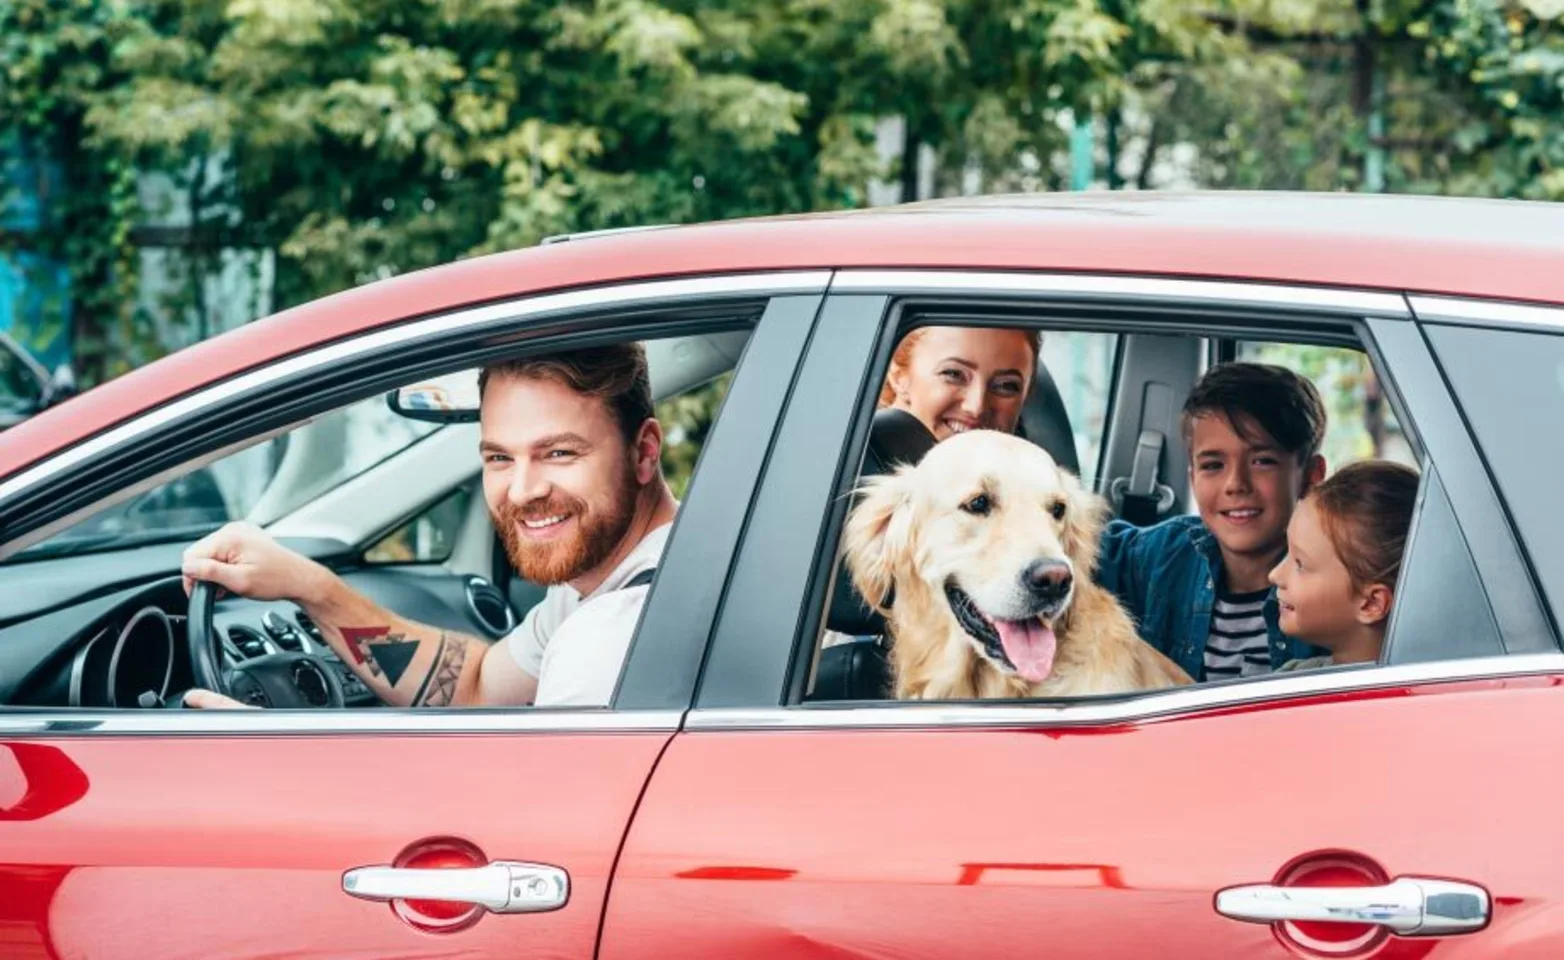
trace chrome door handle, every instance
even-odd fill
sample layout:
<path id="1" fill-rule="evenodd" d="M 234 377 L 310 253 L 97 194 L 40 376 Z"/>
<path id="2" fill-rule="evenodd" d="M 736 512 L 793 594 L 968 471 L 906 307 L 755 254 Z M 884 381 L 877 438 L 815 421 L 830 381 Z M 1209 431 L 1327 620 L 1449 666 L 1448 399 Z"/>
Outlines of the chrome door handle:
<path id="1" fill-rule="evenodd" d="M 1216 893 L 1216 912 L 1233 919 L 1262 923 L 1285 921 L 1339 922 L 1382 925 L 1400 936 L 1446 935 L 1474 931 L 1486 925 L 1490 915 L 1490 900 L 1486 891 L 1472 884 L 1414 877 L 1402 877 L 1380 887 L 1281 887 L 1270 885 L 1250 885 L 1227 888 Z"/>
<path id="2" fill-rule="evenodd" d="M 568 874 L 560 868 L 540 864 L 495 860 L 486 866 L 471 868 L 400 868 L 388 866 L 370 866 L 351 869 L 343 874 L 342 885 L 344 892 L 361 899 L 383 901 L 398 899 L 440 900 L 477 904 L 494 913 L 525 913 L 555 910 L 565 905 L 569 894 Z"/>

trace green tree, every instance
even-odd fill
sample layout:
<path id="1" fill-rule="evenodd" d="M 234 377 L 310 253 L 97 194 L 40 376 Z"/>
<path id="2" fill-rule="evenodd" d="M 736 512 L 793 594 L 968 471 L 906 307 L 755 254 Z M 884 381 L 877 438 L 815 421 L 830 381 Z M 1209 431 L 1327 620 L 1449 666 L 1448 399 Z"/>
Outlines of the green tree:
<path id="1" fill-rule="evenodd" d="M 45 264 L 64 265 L 73 302 L 68 318 L 63 299 L 51 298 L 37 322 L 46 329 L 70 322 L 77 361 L 99 377 L 118 373 L 148 359 L 148 333 L 133 310 L 138 265 L 130 234 L 139 216 L 135 165 L 119 151 L 95 137 L 86 115 L 92 99 L 130 79 L 112 65 L 114 45 L 135 22 L 119 5 L 45 0 L 10 0 L 0 6 L 0 130 L 9 134 L 6 145 L 34 179 L 25 188 L 40 200 L 37 229 L 0 233 L 0 251 L 32 253 Z"/>
<path id="2" fill-rule="evenodd" d="M 1209 186 L 1356 189 L 1380 159 L 1388 189 L 1534 197 L 1564 196 L 1560 97 L 1564 55 L 1555 0 L 1219 0 L 1196 6 L 1177 0 L 327 0 L 14 0 L 0 7 L 0 126 L 62 173 L 44 230 L 6 241 L 39 249 L 73 271 L 75 342 L 88 384 L 163 351 L 150 317 L 137 313 L 137 240 L 147 240 L 137 172 L 167 176 L 191 225 L 171 238 L 187 275 L 163 309 L 202 324 L 205 284 L 227 248 L 276 251 L 275 305 L 281 307 L 391 274 L 580 230 L 860 206 L 877 177 L 917 184 L 921 156 L 935 156 L 935 192 L 957 193 L 974 173 L 985 191 L 1063 187 L 1069 126 L 1090 115 L 1104 130 L 1109 185 L 1152 185 L 1156 161 L 1178 150 L 1193 182 Z M 904 119 L 900 161 L 885 165 L 875 147 L 877 124 L 886 116 Z"/>

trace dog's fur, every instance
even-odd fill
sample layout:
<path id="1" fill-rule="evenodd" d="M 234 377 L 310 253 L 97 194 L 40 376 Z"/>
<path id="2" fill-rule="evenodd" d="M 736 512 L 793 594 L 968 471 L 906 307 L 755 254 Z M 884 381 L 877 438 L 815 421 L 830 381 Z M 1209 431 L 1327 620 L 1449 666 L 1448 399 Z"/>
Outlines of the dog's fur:
<path id="1" fill-rule="evenodd" d="M 940 442 L 918 465 L 867 481 L 846 526 L 845 552 L 856 589 L 889 623 L 895 696 L 900 699 L 1065 697 L 1164 688 L 1192 682 L 1178 666 L 1139 638 L 1130 619 L 1113 595 L 1093 582 L 1100 535 L 1107 505 L 1038 447 L 1013 435 L 975 430 Z M 999 653 L 961 626 L 946 592 L 952 583 L 988 618 L 1040 616 L 1058 638 L 1052 669 L 1041 682 L 1028 681 Z M 1040 610 L 1022 575 L 1036 562 L 1065 561 L 1073 578 L 1067 595 Z M 981 515 L 966 508 L 975 505 L 988 507 Z M 1062 518 L 1051 515 L 1062 504 Z"/>

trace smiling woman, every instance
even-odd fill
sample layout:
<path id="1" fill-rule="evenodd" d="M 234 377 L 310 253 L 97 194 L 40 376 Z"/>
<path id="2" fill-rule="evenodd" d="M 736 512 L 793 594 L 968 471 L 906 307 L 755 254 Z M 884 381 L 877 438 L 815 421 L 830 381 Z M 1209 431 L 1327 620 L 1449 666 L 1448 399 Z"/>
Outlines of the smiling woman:
<path id="1" fill-rule="evenodd" d="M 908 333 L 897 346 L 879 400 L 880 407 L 892 407 L 913 413 L 939 440 L 971 429 L 996 429 L 1011 433 L 1018 423 L 1041 347 L 1041 337 L 1035 330 L 942 326 L 921 328 Z"/>

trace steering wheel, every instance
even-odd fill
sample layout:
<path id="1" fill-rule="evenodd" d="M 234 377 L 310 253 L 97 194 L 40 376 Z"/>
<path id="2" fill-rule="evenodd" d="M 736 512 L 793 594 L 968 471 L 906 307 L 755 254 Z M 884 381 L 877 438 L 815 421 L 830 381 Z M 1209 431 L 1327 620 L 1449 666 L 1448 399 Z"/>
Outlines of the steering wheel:
<path id="1" fill-rule="evenodd" d="M 346 702 L 341 682 L 332 668 L 319 658 L 303 652 L 283 652 L 249 659 L 230 670 L 224 671 L 220 636 L 214 625 L 214 609 L 218 587 L 210 582 L 195 581 L 190 596 L 187 623 L 188 650 L 196 685 L 230 697 L 252 706 L 280 708 L 342 708 Z"/>

